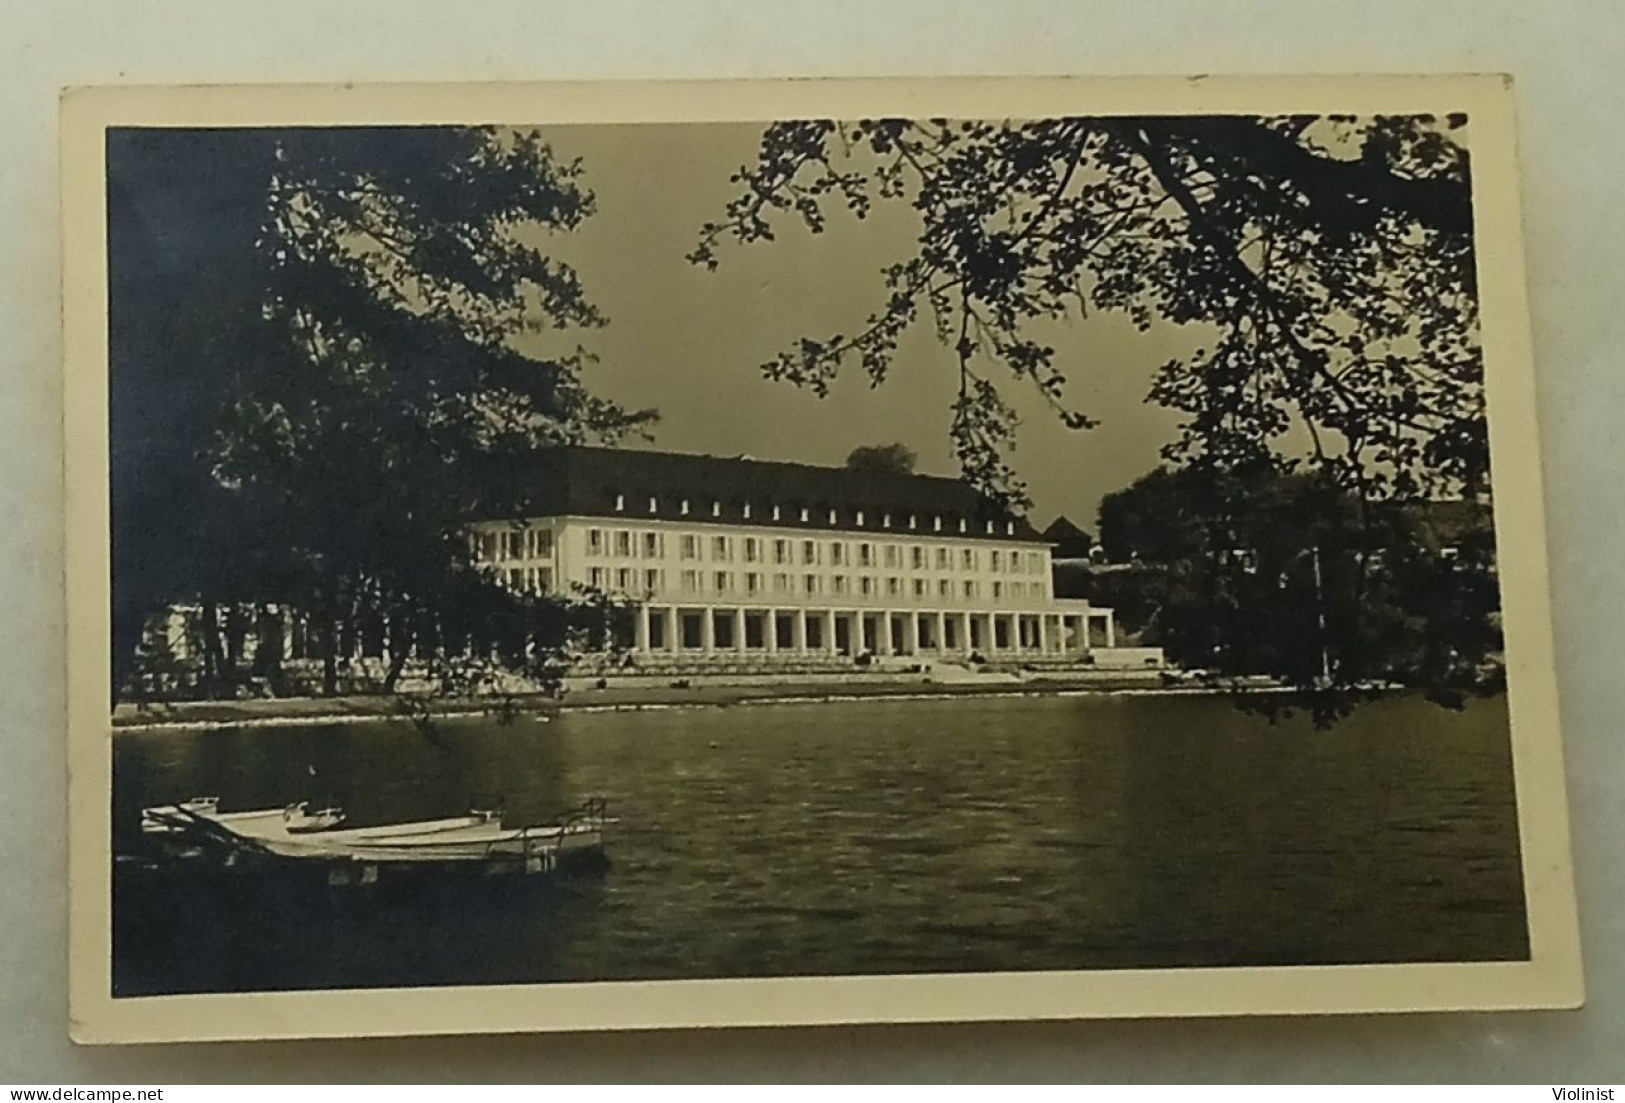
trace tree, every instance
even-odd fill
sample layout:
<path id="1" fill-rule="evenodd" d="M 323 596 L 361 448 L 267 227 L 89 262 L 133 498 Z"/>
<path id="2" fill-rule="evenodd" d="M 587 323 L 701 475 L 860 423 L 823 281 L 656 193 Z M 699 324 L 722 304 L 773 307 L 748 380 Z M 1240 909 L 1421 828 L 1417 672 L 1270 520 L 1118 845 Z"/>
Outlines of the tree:
<path id="1" fill-rule="evenodd" d="M 1026 490 L 1010 459 L 1017 423 L 1008 388 L 1032 386 L 1069 428 L 1088 430 L 1096 419 L 1068 402 L 1067 381 L 1081 365 L 1064 362 L 1046 337 L 1056 322 L 1102 310 L 1125 315 L 1144 331 L 1156 324 L 1195 326 L 1207 339 L 1193 354 L 1163 364 L 1147 398 L 1182 414 L 1179 432 L 1163 451 L 1168 463 L 1214 474 L 1301 473 L 1356 502 L 1362 525 L 1374 524 L 1375 503 L 1488 496 L 1488 454 L 1465 117 L 1412 116 L 1063 118 L 1001 122 L 934 119 L 796 120 L 766 126 L 756 161 L 734 174 L 739 189 L 719 220 L 703 226 L 691 262 L 715 269 L 726 245 L 771 241 L 787 222 L 819 234 L 837 210 L 864 220 L 882 203 L 909 208 L 920 227 L 913 249 L 882 268 L 883 298 L 869 316 L 840 334 L 802 337 L 761 367 L 765 375 L 823 395 L 843 371 L 858 370 L 882 386 L 903 333 L 927 317 L 958 381 L 948 430 L 965 476 L 982 490 L 1021 508 Z M 1158 540 L 1189 541 L 1185 517 L 1145 517 Z M 1280 651 L 1277 674 L 1295 679 L 1297 652 Z M 1121 523 L 1103 515 L 1103 540 L 1122 540 Z M 1428 626 L 1446 640 L 1454 627 L 1445 619 Z"/>
<path id="2" fill-rule="evenodd" d="M 1204 323 L 1214 335 L 1211 345 L 1162 367 L 1150 397 L 1187 417 L 1168 457 L 1227 465 L 1284 458 L 1280 443 L 1294 427 L 1306 436 L 1313 463 L 1365 494 L 1476 493 L 1486 488 L 1488 472 L 1467 153 L 1458 140 L 1465 117 L 1062 118 L 1028 122 L 923 120 L 789 121 L 765 128 L 757 161 L 733 176 L 741 190 L 720 221 L 705 225 L 691 261 L 715 268 L 724 242 L 771 241 L 782 217 L 821 233 L 834 205 L 864 219 L 879 202 L 910 205 L 921 225 L 915 251 L 884 268 L 885 301 L 852 332 L 801 340 L 762 367 L 766 375 L 823 393 L 849 364 L 883 383 L 900 336 L 927 312 L 959 378 L 950 431 L 966 475 L 988 491 L 1022 500 L 1022 482 L 1006 460 L 1016 422 L 1002 388 L 1010 382 L 1034 386 L 1068 425 L 1085 430 L 1095 420 L 1065 404 L 1066 372 L 1039 324 L 1092 310 L 1123 312 L 1138 325 Z"/>
<path id="3" fill-rule="evenodd" d="M 550 603 L 510 593 L 473 567 L 461 527 L 477 494 L 489 517 L 516 503 L 476 478 L 492 460 L 559 443 L 613 439 L 650 419 L 593 396 L 581 380 L 593 357 L 578 345 L 541 360 L 514 352 L 512 338 L 528 325 L 564 332 L 604 324 L 572 269 L 550 259 L 536 242 L 578 226 L 593 210 L 577 164 L 558 161 L 536 133 L 459 128 L 116 133 L 110 145 L 114 418 L 115 679 L 126 669 L 144 618 L 173 601 L 198 601 L 209 634 L 219 606 L 251 601 L 292 603 L 315 617 L 327 691 L 335 691 L 342 642 L 362 632 L 386 632 L 398 657 L 448 629 L 481 642 L 473 654 L 511 668 L 544 663 L 566 630 Z M 465 683 L 471 667 L 443 668 L 447 685 Z"/>
<path id="4" fill-rule="evenodd" d="M 917 454 L 901 442 L 884 445 L 860 446 L 853 449 L 845 459 L 846 469 L 873 475 L 909 475 L 914 473 L 917 462 Z"/>
<path id="5" fill-rule="evenodd" d="M 1303 705 L 1323 723 L 1342 715 L 1368 694 L 1395 684 L 1420 688 L 1440 704 L 1454 705 L 1502 687 L 1499 609 L 1489 511 L 1471 502 L 1363 502 L 1321 474 L 1284 474 L 1264 465 L 1234 472 L 1197 467 L 1155 470 L 1102 502 L 1101 529 L 1114 559 L 1138 561 L 1139 570 L 1109 574 L 1118 591 L 1102 597 L 1134 607 L 1145 642 L 1162 646 L 1175 663 L 1207 671 L 1223 684 L 1261 674 L 1276 677 L 1298 691 L 1292 697 L 1247 698 L 1255 706 Z"/>

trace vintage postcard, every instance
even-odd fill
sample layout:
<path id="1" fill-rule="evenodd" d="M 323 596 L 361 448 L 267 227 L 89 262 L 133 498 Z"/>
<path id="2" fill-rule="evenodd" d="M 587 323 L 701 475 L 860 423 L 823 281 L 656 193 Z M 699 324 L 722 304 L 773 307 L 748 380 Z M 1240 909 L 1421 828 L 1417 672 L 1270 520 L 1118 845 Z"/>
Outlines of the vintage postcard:
<path id="1" fill-rule="evenodd" d="M 1510 87 L 1501 77 L 84 89 L 63 106 L 73 1034 L 83 1042 L 850 1022 L 1570 1007 L 1583 998 L 1562 783 Z"/>

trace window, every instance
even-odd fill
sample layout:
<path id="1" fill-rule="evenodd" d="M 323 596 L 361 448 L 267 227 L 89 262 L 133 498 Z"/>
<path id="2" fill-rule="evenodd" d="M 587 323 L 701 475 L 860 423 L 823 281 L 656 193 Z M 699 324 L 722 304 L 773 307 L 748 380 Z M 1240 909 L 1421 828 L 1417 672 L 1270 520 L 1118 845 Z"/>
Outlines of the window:
<path id="1" fill-rule="evenodd" d="M 805 540 L 802 547 L 803 563 L 810 565 L 814 565 L 819 563 L 820 559 L 817 541 L 811 540 Z"/>
<path id="2" fill-rule="evenodd" d="M 847 576 L 843 575 L 835 575 L 832 579 L 832 589 L 834 593 L 843 595 L 849 593 L 849 580 Z"/>
<path id="3" fill-rule="evenodd" d="M 693 534 L 684 534 L 681 538 L 681 558 L 685 560 L 694 560 L 699 558 L 699 537 Z"/>
<path id="4" fill-rule="evenodd" d="M 910 514 L 908 518 L 908 528 L 912 530 L 917 528 L 917 516 L 914 514 Z"/>
<path id="5" fill-rule="evenodd" d="M 679 511 L 681 515 L 688 515 L 690 511 L 690 504 L 689 500 L 685 498 L 680 500 Z"/>
<path id="6" fill-rule="evenodd" d="M 886 579 L 886 593 L 890 596 L 897 596 L 902 592 L 901 579 L 895 576 L 891 576 Z"/>
<path id="7" fill-rule="evenodd" d="M 728 593 L 731 589 L 731 573 L 724 571 L 717 571 L 714 575 L 714 588 L 717 593 Z"/>
<path id="8" fill-rule="evenodd" d="M 799 518 L 801 522 L 805 523 L 810 520 L 810 510 L 804 507 L 799 510 Z M 831 510 L 830 518 L 830 522 L 834 524 L 834 512 Z"/>
<path id="9" fill-rule="evenodd" d="M 744 557 L 746 562 L 760 562 L 760 540 L 755 537 L 746 537 L 744 543 Z"/>
<path id="10" fill-rule="evenodd" d="M 976 552 L 972 549 L 967 548 L 962 550 L 961 555 L 961 565 L 964 570 L 976 570 Z"/>
<path id="11" fill-rule="evenodd" d="M 630 556 L 632 552 L 632 532 L 622 530 L 615 533 L 615 553 L 619 556 Z"/>
<path id="12" fill-rule="evenodd" d="M 872 596 L 875 591 L 875 579 L 871 576 L 862 576 L 860 580 L 860 589 L 863 596 Z"/>
<path id="13" fill-rule="evenodd" d="M 990 567 L 993 572 L 997 572 L 1002 570 L 1002 552 L 996 549 L 990 552 Z"/>
<path id="14" fill-rule="evenodd" d="M 865 567 L 870 567 L 874 565 L 873 545 L 866 542 L 858 544 L 859 554 L 859 565 Z"/>
<path id="15" fill-rule="evenodd" d="M 1041 553 L 1037 552 L 1032 552 L 1028 554 L 1029 564 L 1029 572 L 1035 574 L 1043 574 L 1043 557 Z"/>
<path id="16" fill-rule="evenodd" d="M 1032 597 L 1036 599 L 1044 599 L 1047 595 L 1047 588 L 1046 584 L 1042 579 L 1031 583 L 1029 587 L 1029 591 Z"/>
<path id="17" fill-rule="evenodd" d="M 771 511 L 771 516 L 774 521 L 777 521 L 781 519 L 781 507 L 777 505 L 773 505 Z"/>
<path id="18" fill-rule="evenodd" d="M 605 582 L 605 570 L 600 567 L 594 567 L 589 570 L 589 584 L 592 588 L 600 590 L 604 588 Z"/>
<path id="19" fill-rule="evenodd" d="M 1020 552 L 1013 550 L 1007 553 L 1007 561 L 1010 573 L 1015 574 L 1023 573 L 1023 560 L 1024 558 Z"/>
<path id="20" fill-rule="evenodd" d="M 748 519 L 752 516 L 752 508 L 749 502 L 742 503 L 742 514 L 743 518 Z"/>
<path id="21" fill-rule="evenodd" d="M 883 546 L 883 552 L 884 566 L 891 568 L 899 566 L 900 559 L 899 554 L 899 549 L 896 545 L 888 544 Z"/>
<path id="22" fill-rule="evenodd" d="M 882 521 L 882 527 L 889 529 L 891 526 L 892 520 L 890 512 L 883 514 Z"/>
<path id="23" fill-rule="evenodd" d="M 698 574 L 695 570 L 689 569 L 684 569 L 680 575 L 680 587 L 684 593 L 696 593 L 699 587 L 698 580 Z"/>
<path id="24" fill-rule="evenodd" d="M 994 531 L 994 523 L 991 519 L 985 522 L 985 532 L 991 535 Z"/>
<path id="25" fill-rule="evenodd" d="M 503 535 L 506 546 L 507 559 L 521 559 L 525 557 L 525 533 L 517 531 L 511 531 Z"/>
<path id="26" fill-rule="evenodd" d="M 1014 531 L 1014 526 L 1013 521 L 1006 521 L 1005 526 L 1005 535 L 1013 535 Z"/>
<path id="27" fill-rule="evenodd" d="M 657 592 L 664 589 L 664 572 L 657 569 L 646 569 L 645 574 L 645 589 L 649 592 Z"/>
<path id="28" fill-rule="evenodd" d="M 835 566 L 845 566 L 848 562 L 848 558 L 846 546 L 843 542 L 833 540 L 830 544 L 830 550 L 831 554 L 830 559 L 831 564 Z"/>
<path id="29" fill-rule="evenodd" d="M 654 532 L 644 532 L 643 537 L 643 554 L 645 558 L 664 558 L 664 544 L 662 534 Z"/>
<path id="30" fill-rule="evenodd" d="M 912 588 L 914 597 L 919 598 L 925 597 L 927 592 L 926 585 L 926 580 L 917 578 L 913 580 Z"/>
<path id="31" fill-rule="evenodd" d="M 711 516 L 716 517 L 720 516 L 721 512 L 721 502 L 713 499 L 710 510 Z"/>
<path id="32" fill-rule="evenodd" d="M 937 570 L 947 570 L 950 566 L 950 551 L 948 548 L 939 546 L 935 551 L 935 565 Z"/>
<path id="33" fill-rule="evenodd" d="M 623 512 L 625 509 L 625 495 L 618 493 L 614 496 L 614 507 L 617 512 Z"/>
<path id="34" fill-rule="evenodd" d="M 648 512 L 653 514 L 658 512 L 658 501 L 656 497 L 651 496 L 648 500 Z"/>
<path id="35" fill-rule="evenodd" d="M 933 532 L 941 532 L 943 525 L 943 518 L 939 515 L 933 516 Z"/>
<path id="36" fill-rule="evenodd" d="M 926 549 L 920 546 L 915 546 L 911 548 L 911 564 L 913 568 L 917 570 L 926 568 Z"/>
<path id="37" fill-rule="evenodd" d="M 712 543 L 712 559 L 724 562 L 731 560 L 731 554 L 730 539 L 725 536 L 715 536 Z"/>
<path id="38" fill-rule="evenodd" d="M 497 558 L 500 541 L 497 533 L 487 532 L 474 537 L 472 542 L 476 549 L 475 554 L 486 561 L 493 561 Z"/>
<path id="39" fill-rule="evenodd" d="M 838 515 L 836 510 L 832 508 L 828 512 L 828 523 L 833 526 L 833 525 L 837 524 Z M 806 512 L 804 509 L 803 514 L 803 520 L 806 520 Z"/>
<path id="40" fill-rule="evenodd" d="M 967 530 L 967 521 L 962 517 L 958 522 L 958 531 L 964 534 Z"/>
<path id="41" fill-rule="evenodd" d="M 775 592 L 784 594 L 788 594 L 792 590 L 791 577 L 788 573 L 781 572 L 774 574 L 773 587 Z"/>
<path id="42" fill-rule="evenodd" d="M 543 558 L 552 556 L 552 532 L 547 529 L 531 529 L 528 534 L 529 552 L 533 558 Z"/>
<path id="43" fill-rule="evenodd" d="M 862 527 L 864 523 L 864 513 L 861 509 L 855 512 L 855 523 L 858 527 Z"/>
<path id="44" fill-rule="evenodd" d="M 1000 581 L 995 580 L 992 584 L 992 596 L 995 600 L 999 599 L 1003 596 L 1004 584 Z"/>
<path id="45" fill-rule="evenodd" d="M 778 564 L 784 564 L 791 561 L 789 540 L 780 538 L 774 540 L 773 551 L 773 563 Z"/>
<path id="46" fill-rule="evenodd" d="M 805 593 L 810 594 L 816 594 L 820 592 L 820 579 L 818 575 L 814 574 L 807 574 L 804 578 Z"/>
<path id="47" fill-rule="evenodd" d="M 757 572 L 746 572 L 745 578 L 746 582 L 746 589 L 748 593 L 754 595 L 760 593 L 762 588 L 761 581 L 762 576 Z"/>
<path id="48" fill-rule="evenodd" d="M 588 555 L 602 555 L 605 550 L 605 535 L 603 530 L 594 528 L 588 531 Z"/>
<path id="49" fill-rule="evenodd" d="M 951 582 L 947 579 L 939 579 L 937 585 L 937 593 L 939 597 L 946 598 L 951 597 Z"/>
<path id="50" fill-rule="evenodd" d="M 524 571 L 520 569 L 510 569 L 507 573 L 507 583 L 510 588 L 516 591 L 523 589 L 524 583 Z"/>
<path id="51" fill-rule="evenodd" d="M 966 598 L 976 598 L 978 590 L 978 583 L 974 580 L 965 580 L 963 583 L 963 596 Z"/>
<path id="52" fill-rule="evenodd" d="M 537 569 L 537 589 L 539 593 L 551 593 L 554 588 L 553 569 L 545 566 Z"/>
<path id="53" fill-rule="evenodd" d="M 618 568 L 616 575 L 616 588 L 623 592 L 631 590 L 633 586 L 633 578 L 634 572 L 629 568 Z"/>

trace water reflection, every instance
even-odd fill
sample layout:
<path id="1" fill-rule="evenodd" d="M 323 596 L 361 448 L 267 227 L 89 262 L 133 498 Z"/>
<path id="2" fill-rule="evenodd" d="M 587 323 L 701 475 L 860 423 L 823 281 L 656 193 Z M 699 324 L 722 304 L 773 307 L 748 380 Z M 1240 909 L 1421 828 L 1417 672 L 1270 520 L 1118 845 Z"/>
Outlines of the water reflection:
<path id="1" fill-rule="evenodd" d="M 1458 715 L 1407 699 L 1374 704 L 1327 736 L 1293 723 L 1272 726 L 1203 698 L 1001 699 L 858 702 L 567 716 L 553 724 L 450 722 L 432 743 L 404 724 L 123 736 L 115 742 L 116 818 L 127 828 L 139 806 L 211 792 L 229 809 L 335 797 L 362 823 L 456 814 L 483 796 L 501 794 L 512 818 L 541 819 L 592 794 L 610 800 L 612 870 L 601 881 L 348 902 L 294 886 L 209 887 L 195 879 L 121 886 L 116 896 L 116 989 L 127 992 L 843 973 L 1508 959 L 1527 955 L 1504 701 L 1483 702 Z"/>

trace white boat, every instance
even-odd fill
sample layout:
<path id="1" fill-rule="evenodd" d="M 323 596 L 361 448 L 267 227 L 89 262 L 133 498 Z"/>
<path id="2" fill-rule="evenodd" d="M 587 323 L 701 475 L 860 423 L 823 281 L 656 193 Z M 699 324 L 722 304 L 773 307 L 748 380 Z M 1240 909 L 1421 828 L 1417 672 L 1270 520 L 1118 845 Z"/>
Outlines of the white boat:
<path id="1" fill-rule="evenodd" d="M 446 863 L 496 862 L 521 863 L 527 872 L 551 871 L 561 860 L 601 850 L 605 820 L 603 801 L 593 800 L 551 824 L 507 827 L 495 811 L 474 811 L 465 816 L 354 828 L 340 828 L 344 813 L 334 808 L 311 813 L 303 803 L 279 809 L 221 813 L 212 797 L 143 810 L 143 830 L 189 845 L 192 850 L 223 852 L 230 858 L 252 855 L 342 863 L 436 865 Z"/>

